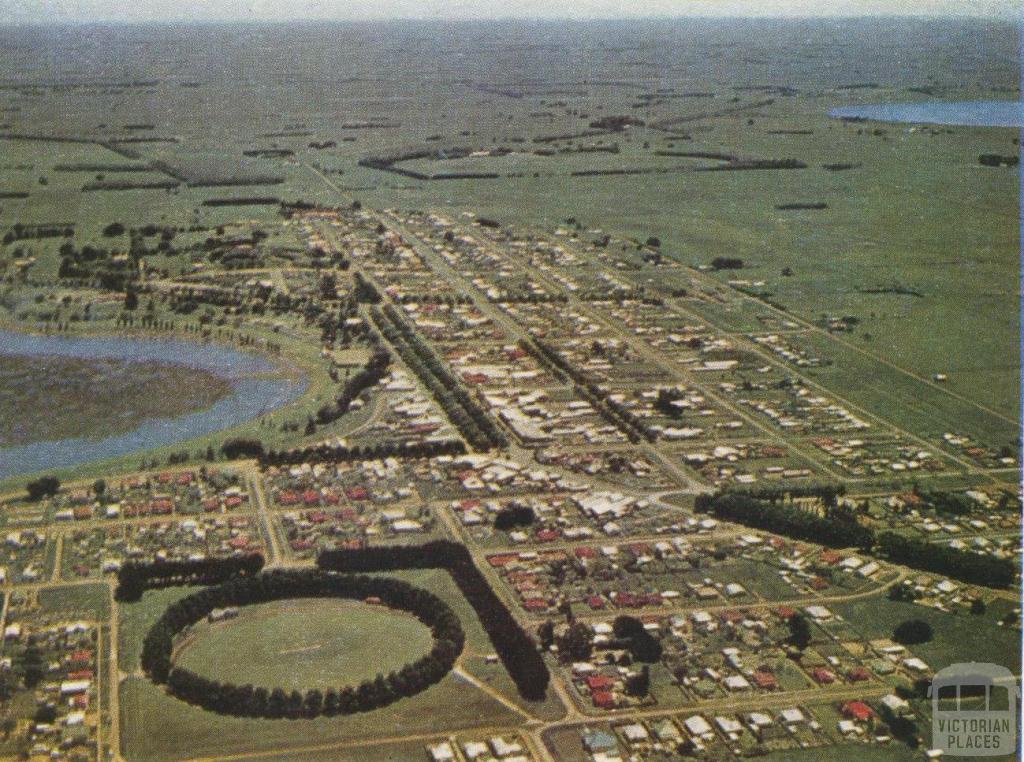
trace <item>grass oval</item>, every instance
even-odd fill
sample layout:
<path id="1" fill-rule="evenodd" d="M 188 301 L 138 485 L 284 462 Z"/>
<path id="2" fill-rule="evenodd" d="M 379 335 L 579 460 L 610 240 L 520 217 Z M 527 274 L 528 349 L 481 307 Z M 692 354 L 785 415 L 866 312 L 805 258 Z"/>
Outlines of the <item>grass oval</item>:
<path id="1" fill-rule="evenodd" d="M 355 684 L 398 669 L 428 653 L 433 645 L 431 630 L 411 614 L 384 606 L 343 599 L 299 598 L 282 600 L 242 607 L 235 618 L 214 623 L 203 620 L 192 627 L 173 655 L 173 663 L 205 677 L 239 685 L 252 684 L 302 690 L 335 688 Z"/>

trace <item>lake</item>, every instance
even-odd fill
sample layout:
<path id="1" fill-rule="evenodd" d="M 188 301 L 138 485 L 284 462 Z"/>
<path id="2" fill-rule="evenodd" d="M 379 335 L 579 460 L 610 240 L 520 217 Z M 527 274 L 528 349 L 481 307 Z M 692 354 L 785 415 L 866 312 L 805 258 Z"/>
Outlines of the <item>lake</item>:
<path id="1" fill-rule="evenodd" d="M 860 118 L 872 121 L 959 126 L 1004 127 L 1016 128 L 1024 126 L 1024 104 L 1019 101 L 962 101 L 958 102 L 941 102 L 874 104 L 841 107 L 830 110 L 828 115 L 837 118 Z"/>
<path id="2" fill-rule="evenodd" d="M 123 337 L 75 337 L 35 335 L 0 330 L 0 355 L 25 357 L 64 357 L 94 360 L 115 360 L 145 363 L 168 363 L 215 374 L 230 384 L 230 392 L 208 407 L 178 417 L 149 419 L 128 432 L 107 437 L 50 440 L 0 448 L 0 477 L 4 477 L 72 466 L 181 442 L 235 426 L 263 415 L 296 399 L 306 390 L 307 381 L 289 377 L 266 358 L 218 344 L 174 339 L 139 339 Z M 74 415 L 74 410 L 47 410 L 25 410 L 24 415 Z"/>

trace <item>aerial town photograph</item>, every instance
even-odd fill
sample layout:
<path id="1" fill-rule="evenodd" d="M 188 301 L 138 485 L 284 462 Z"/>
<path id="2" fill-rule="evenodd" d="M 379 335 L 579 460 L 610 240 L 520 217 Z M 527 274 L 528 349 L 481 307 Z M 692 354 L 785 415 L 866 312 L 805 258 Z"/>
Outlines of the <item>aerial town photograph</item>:
<path id="1" fill-rule="evenodd" d="M 1020 757 L 1022 609 L 1021 368 L 1021 3 L 1017 0 L 422 0 L 182 0 L 0 0 L 0 761 L 105 762 L 871 762 Z"/>

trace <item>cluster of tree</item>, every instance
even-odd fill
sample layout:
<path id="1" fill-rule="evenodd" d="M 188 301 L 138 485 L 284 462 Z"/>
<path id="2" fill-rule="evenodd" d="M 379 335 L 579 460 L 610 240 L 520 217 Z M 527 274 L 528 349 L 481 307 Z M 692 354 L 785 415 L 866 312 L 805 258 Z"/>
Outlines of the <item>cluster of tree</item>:
<path id="1" fill-rule="evenodd" d="M 382 309 L 375 308 L 372 313 L 373 319 L 381 333 L 397 350 L 408 367 L 419 377 L 452 422 L 471 446 L 478 451 L 507 447 L 508 441 L 492 419 L 470 395 L 455 376 L 447 364 L 438 357 L 433 350 L 399 313 L 393 305 L 389 304 Z"/>
<path id="2" fill-rule="evenodd" d="M 650 668 L 645 664 L 642 668 L 639 673 L 630 676 L 626 679 L 624 688 L 626 694 L 638 698 L 642 698 L 648 694 L 650 689 Z"/>
<path id="3" fill-rule="evenodd" d="M 27 225 L 20 223 L 15 223 L 5 233 L 2 239 L 3 244 L 7 245 L 20 240 L 53 238 L 62 237 L 69 238 L 74 235 L 74 228 L 69 225 L 49 225 L 45 224 L 33 225 Z"/>
<path id="4" fill-rule="evenodd" d="M 221 269 L 225 270 L 252 269 L 260 267 L 262 261 L 259 252 L 254 249 L 215 247 L 209 250 L 208 258 L 211 262 L 218 263 Z M 213 239 L 207 239 L 209 243 Z"/>
<path id="5" fill-rule="evenodd" d="M 811 629 L 810 624 L 807 618 L 804 614 L 798 612 L 789 617 L 787 624 L 789 630 L 788 643 L 800 651 L 805 650 L 810 643 L 811 639 Z"/>
<path id="6" fill-rule="evenodd" d="M 201 591 L 172 604 L 150 630 L 143 643 L 142 667 L 156 683 L 166 683 L 170 692 L 182 700 L 225 715 L 272 718 L 294 718 L 346 714 L 372 710 L 417 693 L 441 680 L 450 670 L 464 646 L 465 636 L 458 619 L 450 607 L 435 595 L 400 580 L 352 575 L 338 575 L 308 570 L 279 570 L 244 579 L 236 579 Z M 175 635 L 218 608 L 237 607 L 296 597 L 313 598 L 379 599 L 383 605 L 410 612 L 431 629 L 434 641 L 431 651 L 403 668 L 353 686 L 344 686 L 339 689 L 296 691 L 221 683 L 172 664 L 171 659 Z"/>
<path id="7" fill-rule="evenodd" d="M 673 388 L 659 388 L 654 406 L 657 411 L 663 415 L 672 418 L 681 418 L 683 411 L 672 403 L 681 399 L 685 396 L 685 391 Z"/>
<path id="8" fill-rule="evenodd" d="M 229 206 L 270 205 L 278 205 L 280 201 L 279 197 L 269 196 L 254 196 L 252 197 L 217 198 L 204 199 L 201 205 L 220 207 Z M 268 185 L 282 182 L 280 178 L 267 178 L 267 181 L 247 182 L 230 181 L 222 182 L 206 182 L 199 184 L 190 183 L 188 187 L 207 187 L 249 185 Z"/>
<path id="9" fill-rule="evenodd" d="M 269 450 L 258 458 L 262 466 L 276 466 L 306 463 L 350 462 L 369 460 L 378 460 L 390 457 L 413 458 L 428 458 L 446 455 L 462 455 L 466 450 L 464 443 L 457 439 L 409 441 L 400 442 L 390 441 L 372 445 L 359 445 L 352 447 L 324 444 L 284 451 Z"/>
<path id="10" fill-rule="evenodd" d="M 360 303 L 373 304 L 379 304 L 381 301 L 381 296 L 375 285 L 364 277 L 361 272 L 356 272 L 354 276 L 355 287 L 353 292 Z"/>
<path id="11" fill-rule="evenodd" d="M 708 171 L 732 171 L 755 170 L 798 169 L 807 168 L 807 164 L 799 160 L 793 159 L 741 159 L 734 162 L 707 167 L 698 167 L 694 170 L 699 172 Z"/>
<path id="12" fill-rule="evenodd" d="M 830 208 L 826 202 L 792 202 L 774 205 L 776 210 L 822 210 Z"/>
<path id="13" fill-rule="evenodd" d="M 939 513 L 950 514 L 960 516 L 966 515 L 976 511 L 979 507 L 977 503 L 965 494 L 952 492 L 930 492 L 914 490 Z"/>
<path id="14" fill-rule="evenodd" d="M 837 488 L 817 488 L 826 491 L 818 494 L 824 499 L 832 495 L 832 503 L 827 503 L 823 515 L 738 492 L 696 496 L 695 507 L 697 511 L 710 513 L 718 518 L 794 538 L 834 547 L 858 547 L 864 551 L 883 556 L 892 562 L 923 571 L 939 574 L 972 584 L 1005 589 L 1012 585 L 1019 571 L 1017 565 L 1011 560 L 954 548 L 902 535 L 889 531 L 878 533 L 858 522 L 853 512 L 836 504 Z"/>
<path id="15" fill-rule="evenodd" d="M 144 164 L 106 163 L 86 163 L 68 163 L 58 164 L 53 167 L 54 172 L 77 173 L 75 172 L 92 173 L 137 173 L 150 172 L 151 168 Z"/>
<path id="16" fill-rule="evenodd" d="M 220 307 L 240 308 L 243 303 L 245 296 L 238 288 L 232 289 L 215 286 L 205 286 L 201 289 L 176 287 L 169 291 L 169 304 L 172 311 L 182 314 L 190 314 L 196 310 L 200 304 L 208 304 Z"/>
<path id="17" fill-rule="evenodd" d="M 338 299 L 337 282 L 337 276 L 332 272 L 324 272 L 320 277 L 317 288 L 319 298 L 326 301 L 335 301 Z M 326 255 L 322 248 L 318 247 L 312 251 L 314 260 L 319 260 Z"/>
<path id="18" fill-rule="evenodd" d="M 640 302 L 649 306 L 663 306 L 664 300 L 658 297 L 649 295 L 645 287 L 628 288 L 618 285 L 608 290 L 587 289 L 577 292 L 576 296 L 579 300 L 592 303 L 601 303 L 616 302 L 621 305 L 626 302 Z M 644 257 L 645 261 L 653 261 L 652 257 L 660 257 L 664 255 L 647 253 Z"/>
<path id="19" fill-rule="evenodd" d="M 28 499 L 34 502 L 38 501 L 45 497 L 53 496 L 59 491 L 60 485 L 60 481 L 56 477 L 50 476 L 42 476 L 27 483 L 26 488 Z"/>
<path id="20" fill-rule="evenodd" d="M 1018 156 L 1011 155 L 989 154 L 980 154 L 978 160 L 982 166 L 990 166 L 994 167 L 1003 166 L 1012 167 L 1018 165 L 1020 160 Z"/>
<path id="21" fill-rule="evenodd" d="M 169 190 L 179 187 L 180 183 L 172 179 L 145 181 L 117 180 L 106 180 L 100 175 L 97 180 L 84 183 L 80 190 L 84 192 L 130 190 Z"/>
<path id="22" fill-rule="evenodd" d="M 46 675 L 48 670 L 48 666 L 38 645 L 31 640 L 22 655 L 20 662 L 22 678 L 26 687 L 33 690 L 42 680 Z"/>
<path id="23" fill-rule="evenodd" d="M 443 152 L 421 151 L 410 152 L 398 157 L 369 157 L 359 160 L 359 165 L 400 175 L 422 181 L 461 179 L 495 179 L 500 177 L 499 173 L 489 172 L 455 172 L 425 173 L 399 166 L 397 162 L 421 158 L 426 158 L 438 160 L 459 158 L 470 155 L 471 149 L 455 147 L 447 149 Z M 502 155 L 502 149 L 493 149 L 490 155 Z M 492 221 L 486 219 L 482 221 L 478 219 L 481 224 Z"/>
<path id="24" fill-rule="evenodd" d="M 251 149 L 243 150 L 243 155 L 248 157 L 261 158 L 281 158 L 294 156 L 294 150 L 290 149 L 270 148 L 263 148 L 261 149 Z"/>
<path id="25" fill-rule="evenodd" d="M 550 677 L 547 667 L 530 636 L 525 632 L 473 562 L 472 556 L 464 545 L 444 540 L 439 540 L 415 546 L 381 546 L 349 550 L 341 549 L 324 551 L 316 561 L 321 569 L 349 572 L 385 571 L 402 569 L 441 568 L 446 570 L 476 613 L 501 660 L 523 698 L 532 701 L 543 700 Z"/>
<path id="26" fill-rule="evenodd" d="M 363 369 L 348 379 L 340 393 L 332 404 L 324 405 L 317 411 L 316 422 L 322 426 L 338 419 L 348 412 L 352 402 L 363 392 L 379 383 L 386 375 L 391 362 L 390 354 L 383 347 L 377 347 Z"/>
<path id="27" fill-rule="evenodd" d="M 60 263 L 58 269 L 58 277 L 63 280 L 70 280 L 112 291 L 123 291 L 128 283 L 138 278 L 138 258 L 130 253 L 126 258 L 115 258 L 110 251 L 92 246 L 88 244 L 77 250 L 71 241 L 65 241 L 60 248 Z"/>
<path id="28" fill-rule="evenodd" d="M 576 170 L 569 173 L 570 177 L 619 176 L 634 176 L 639 175 L 662 174 L 673 171 L 680 171 L 678 168 L 674 169 L 670 168 L 656 167 L 632 167 L 628 168 Z M 617 150 L 613 150 L 612 153 L 617 153 Z"/>
<path id="29" fill-rule="evenodd" d="M 341 347 L 349 347 L 353 340 L 368 333 L 368 328 L 365 321 L 358 314 L 358 301 L 352 293 L 339 301 L 336 312 L 321 315 L 319 323 L 321 330 L 321 340 L 326 345 L 337 344 Z"/>
<path id="30" fill-rule="evenodd" d="M 255 553 L 224 558 L 208 558 L 199 560 L 159 561 L 148 563 L 129 562 L 123 565 L 118 572 L 118 585 L 114 595 L 118 600 L 127 601 L 138 600 L 146 589 L 187 584 L 216 584 L 240 576 L 253 576 L 259 573 L 265 564 L 262 554 Z"/>
<path id="31" fill-rule="evenodd" d="M 900 602 L 912 602 L 919 599 L 921 595 L 913 586 L 902 584 L 891 586 L 888 595 L 889 600 Z"/>
<path id="32" fill-rule="evenodd" d="M 592 657 L 594 634 L 592 629 L 587 623 L 576 621 L 571 621 L 568 627 L 557 640 L 559 656 L 564 661 L 587 661 Z M 548 650 L 555 641 L 553 623 L 549 620 L 540 627 L 538 633 L 542 650 Z"/>
<path id="33" fill-rule="evenodd" d="M 465 304 L 472 304 L 472 298 L 464 294 L 442 293 L 422 293 L 418 294 L 404 293 L 395 297 L 394 300 L 401 304 L 445 304 L 451 307 L 456 305 Z"/>
<path id="34" fill-rule="evenodd" d="M 532 304 L 565 303 L 569 300 L 565 294 L 538 293 L 532 292 L 525 292 L 507 293 L 502 296 L 501 301 L 508 304 L 521 304 L 525 303 Z"/>
<path id="35" fill-rule="evenodd" d="M 222 445 L 221 450 L 227 459 L 252 458 L 261 458 L 265 453 L 264 447 L 261 441 L 257 439 L 243 438 L 237 437 L 226 440 Z"/>
<path id="36" fill-rule="evenodd" d="M 912 749 L 916 749 L 920 744 L 916 722 L 910 717 L 899 715 L 888 706 L 884 704 L 879 704 L 879 717 L 888 728 L 894 738 L 906 744 Z"/>
<path id="37" fill-rule="evenodd" d="M 663 649 L 659 640 L 648 632 L 641 621 L 633 617 L 625 615 L 620 615 L 613 621 L 613 632 L 617 642 L 613 643 L 613 647 L 620 647 L 628 649 L 634 661 L 646 663 L 657 663 L 661 658 Z"/>
<path id="38" fill-rule="evenodd" d="M 290 218 L 298 212 L 311 210 L 316 208 L 317 204 L 301 199 L 291 201 L 281 201 L 279 212 L 286 218 Z"/>
<path id="39" fill-rule="evenodd" d="M 736 285 L 734 288 L 744 294 L 760 301 L 782 312 L 788 311 L 786 305 L 772 298 L 773 296 L 772 292 L 762 289 L 756 289 L 741 285 Z"/>
<path id="40" fill-rule="evenodd" d="M 637 443 L 644 439 L 653 442 L 657 435 L 645 425 L 642 420 L 620 403 L 613 400 L 589 377 L 546 343 L 535 337 L 531 340 L 522 340 L 519 345 L 557 377 L 575 382 L 574 390 L 591 404 L 597 413 L 627 436 L 630 442 Z"/>
<path id="41" fill-rule="evenodd" d="M 657 433 L 648 427 L 642 419 L 620 402 L 611 398 L 607 393 L 594 384 L 584 387 L 577 387 L 582 396 L 589 400 L 604 419 L 622 431 L 632 443 L 638 442 L 642 439 L 653 443 L 657 438 Z"/>
<path id="42" fill-rule="evenodd" d="M 920 539 L 907 537 L 891 532 L 883 532 L 877 538 L 878 551 L 892 562 L 902 564 L 920 570 L 939 574 L 973 584 L 1002 589 L 1010 587 L 1019 571 L 1018 566 L 1014 561 L 932 543 Z"/>
<path id="43" fill-rule="evenodd" d="M 201 288 L 185 287 L 175 287 L 166 292 L 169 296 L 169 309 L 181 314 L 192 314 L 203 304 L 225 308 L 224 313 L 242 314 L 247 311 L 259 315 L 265 314 L 267 310 L 276 315 L 292 313 L 305 318 L 309 321 L 322 311 L 321 307 L 310 300 L 295 295 L 285 294 L 257 284 L 247 293 L 239 288 L 228 288 L 206 285 Z M 244 263 L 239 260 L 233 263 L 221 261 L 227 270 L 236 264 L 240 266 Z M 213 318 L 211 313 L 209 317 L 205 315 L 200 318 L 201 322 L 210 322 Z M 212 262 L 221 257 L 215 252 L 209 256 Z"/>
<path id="44" fill-rule="evenodd" d="M 126 312 L 119 315 L 116 321 L 116 325 L 121 326 L 133 327 L 137 326 L 143 329 L 158 331 L 175 331 L 177 326 L 175 322 L 156 318 L 150 314 L 144 314 L 136 318 L 131 312 L 138 307 L 137 296 L 133 291 L 129 290 L 126 294 L 125 301 L 125 308 Z"/>
<path id="45" fill-rule="evenodd" d="M 717 257 L 712 260 L 711 267 L 716 270 L 733 269 L 742 269 L 744 265 L 742 258 L 730 257 Z"/>
<path id="46" fill-rule="evenodd" d="M 495 517 L 494 524 L 494 528 L 498 530 L 505 531 L 511 530 L 517 528 L 530 526 L 534 521 L 536 517 L 532 508 L 527 505 L 510 504 L 502 508 Z"/>
<path id="47" fill-rule="evenodd" d="M 734 493 L 777 504 L 789 502 L 795 498 L 818 498 L 824 506 L 833 507 L 838 504 L 838 498 L 846 494 L 846 487 L 842 484 L 831 484 L 810 483 L 804 484 L 781 486 L 774 486 L 768 485 L 756 487 L 745 487 L 733 490 Z"/>
<path id="48" fill-rule="evenodd" d="M 869 551 L 874 543 L 874 535 L 870 529 L 858 523 L 852 515 L 839 509 L 828 509 L 824 517 L 800 508 L 772 503 L 739 493 L 727 493 L 716 495 L 699 495 L 695 502 L 696 510 L 709 513 L 720 519 L 780 534 L 796 539 L 813 542 L 833 547 L 857 547 Z"/>
<path id="49" fill-rule="evenodd" d="M 662 150 L 656 150 L 654 154 L 660 156 L 707 159 L 725 162 L 735 162 L 740 160 L 737 155 L 718 152 L 696 151 Z"/>
<path id="50" fill-rule="evenodd" d="M 915 645 L 927 642 L 931 640 L 933 636 L 933 630 L 930 624 L 923 620 L 917 619 L 903 621 L 894 629 L 893 638 L 896 642 L 906 645 Z"/>

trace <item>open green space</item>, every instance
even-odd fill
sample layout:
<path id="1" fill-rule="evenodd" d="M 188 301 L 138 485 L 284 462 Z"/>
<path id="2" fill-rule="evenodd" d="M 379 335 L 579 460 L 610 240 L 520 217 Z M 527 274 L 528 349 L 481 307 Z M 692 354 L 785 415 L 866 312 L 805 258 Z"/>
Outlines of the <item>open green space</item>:
<path id="1" fill-rule="evenodd" d="M 387 674 L 419 658 L 430 650 L 432 643 L 430 630 L 410 614 L 371 604 L 327 598 L 286 600 L 241 608 L 236 618 L 220 622 L 201 622 L 192 627 L 174 654 L 174 663 L 208 678 L 237 685 L 250 684 L 301 690 L 356 685 L 379 674 Z"/>
<path id="2" fill-rule="evenodd" d="M 422 762 L 426 757 L 426 745 L 432 745 L 430 741 L 421 742 L 387 743 L 376 743 L 354 744 L 350 746 L 338 746 L 325 748 L 307 747 L 292 753 L 284 753 L 260 757 L 268 762 Z"/>
<path id="3" fill-rule="evenodd" d="M 351 741 L 372 736 L 401 736 L 476 727 L 513 726 L 523 721 L 522 715 L 515 713 L 453 672 L 426 691 L 370 713 L 309 720 L 258 720 L 230 717 L 205 711 L 175 699 L 140 674 L 139 665 L 142 638 L 168 605 L 198 588 L 181 587 L 147 591 L 139 602 L 120 605 L 121 622 L 119 659 L 121 669 L 131 676 L 121 684 L 122 747 L 127 759 L 172 760 L 205 755 L 222 755 L 240 751 L 268 751 L 309 745 L 312 738 L 318 744 Z M 473 676 L 519 704 L 511 679 L 500 664 L 487 666 L 485 657 L 493 648 L 475 615 L 446 572 L 439 570 L 401 571 L 393 575 L 439 596 L 457 613 L 466 634 L 466 648 L 460 665 Z M 531 712 L 554 719 L 558 699 L 552 696 L 539 705 L 523 704 Z M 231 659 L 236 665 L 248 656 L 244 651 Z M 316 626 L 307 617 L 302 626 Z M 261 632 L 258 628 L 253 631 L 258 638 Z M 372 645 L 382 648 L 380 640 Z"/>
<path id="4" fill-rule="evenodd" d="M 936 671 L 952 664 L 967 661 L 988 662 L 1004 666 L 1018 675 L 1021 667 L 1020 630 L 997 625 L 998 615 L 991 610 L 980 616 L 966 613 L 953 614 L 910 603 L 893 601 L 882 596 L 834 605 L 833 611 L 843 616 L 862 636 L 870 639 L 891 637 L 896 626 L 908 619 L 922 619 L 933 627 L 934 636 L 931 641 L 910 647 L 911 651 L 925 661 L 931 669 Z"/>
<path id="5" fill-rule="evenodd" d="M 103 619 L 110 615 L 110 597 L 108 587 L 104 584 L 83 584 L 40 589 L 38 596 L 38 603 L 43 610 L 69 616 L 76 616 L 87 618 Z"/>
<path id="6" fill-rule="evenodd" d="M 904 744 L 894 741 L 883 745 L 876 745 L 865 743 L 844 743 L 832 746 L 818 747 L 811 749 L 794 749 L 770 753 L 760 759 L 770 762 L 907 762 L 923 758 L 921 751 L 914 751 Z M 995 756 L 990 759 L 1001 759 Z"/>

